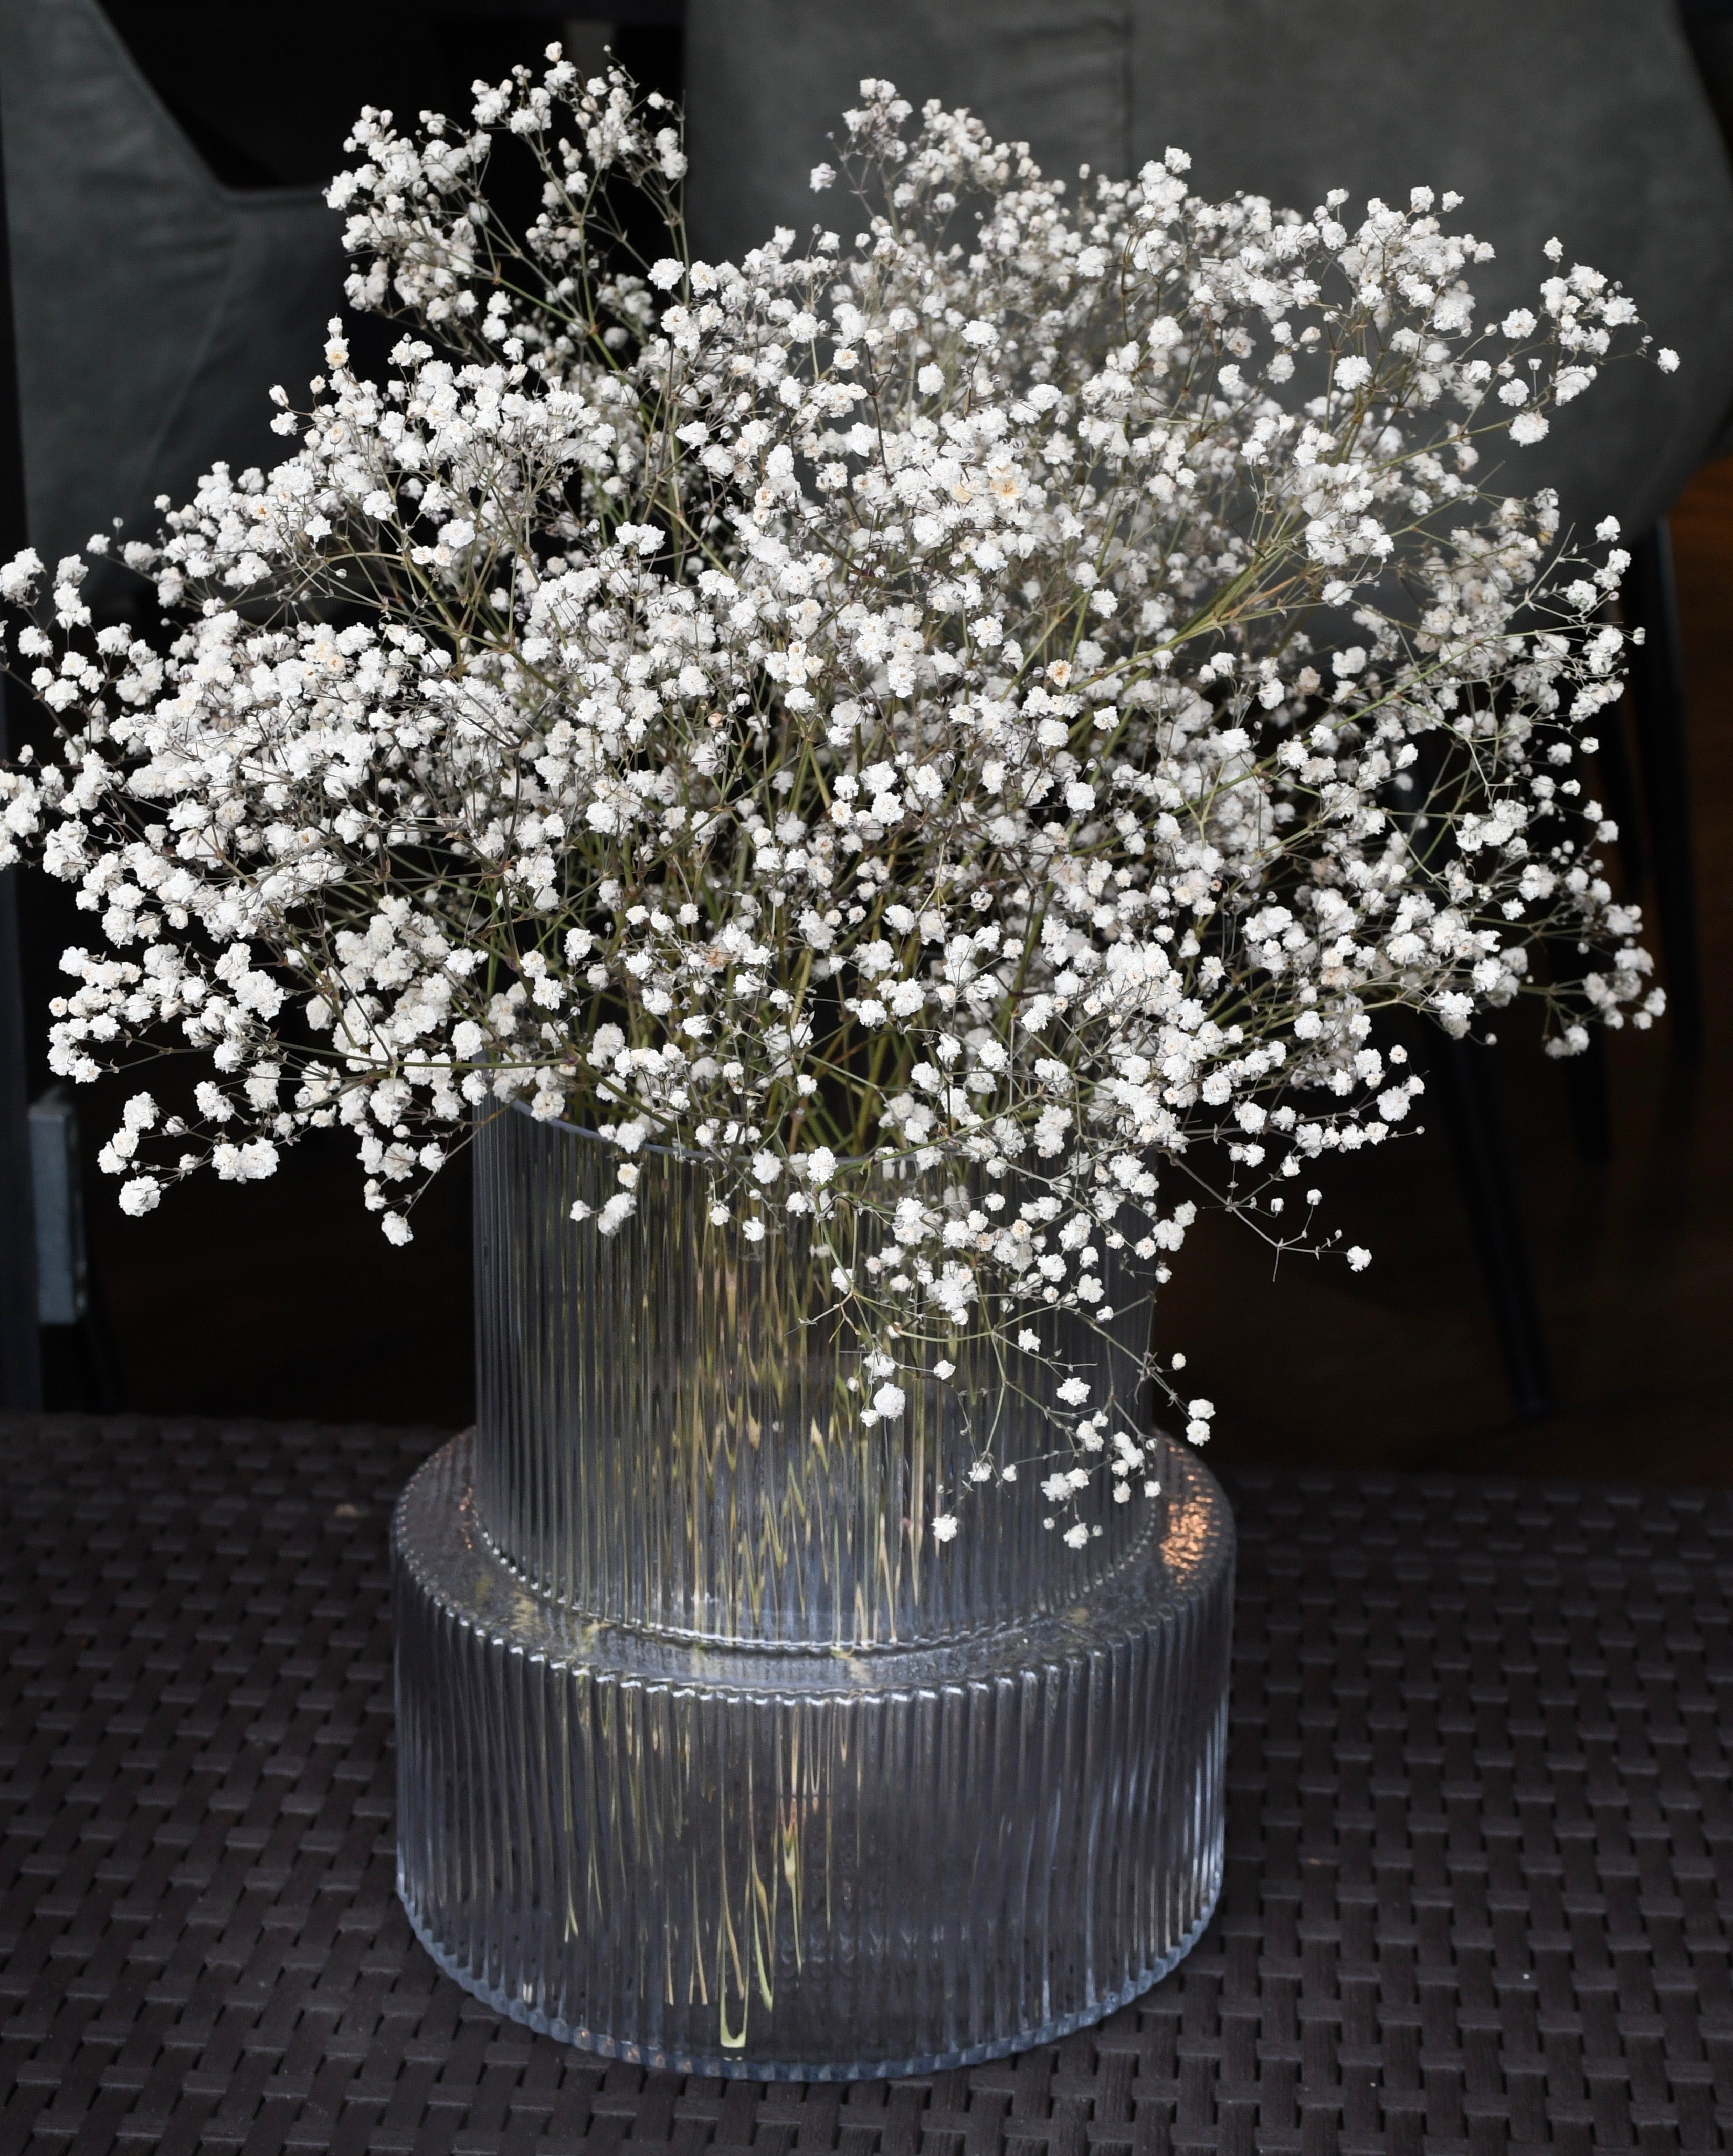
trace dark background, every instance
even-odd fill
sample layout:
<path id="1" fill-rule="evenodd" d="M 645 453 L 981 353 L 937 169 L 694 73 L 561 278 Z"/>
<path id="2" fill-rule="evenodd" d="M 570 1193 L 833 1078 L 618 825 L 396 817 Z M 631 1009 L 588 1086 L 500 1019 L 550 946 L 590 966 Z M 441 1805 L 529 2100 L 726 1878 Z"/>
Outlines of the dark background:
<path id="1" fill-rule="evenodd" d="M 145 74 L 217 177 L 232 187 L 322 185 L 346 162 L 341 144 L 362 105 L 391 108 L 402 121 L 426 108 L 467 117 L 474 80 L 500 80 L 515 64 L 539 64 L 550 40 L 562 39 L 572 58 L 600 63 L 606 46 L 642 86 L 678 95 L 681 80 L 680 0 L 620 0 L 605 21 L 586 19 L 583 8 L 529 10 L 476 3 L 447 9 L 392 5 L 389 0 L 303 0 L 290 17 L 236 8 L 219 0 L 103 0 L 104 9 Z"/>
<path id="2" fill-rule="evenodd" d="M 1707 1033 L 1700 1060 L 1681 1060 L 1667 1027 L 1608 1042 L 1613 1154 L 1599 1165 L 1582 1157 L 1566 1073 L 1535 1053 L 1520 1017 L 1501 1016 L 1489 1060 L 1554 1366 L 1558 1411 L 1536 1423 L 1515 1418 L 1450 1144 L 1436 1122 L 1397 1146 L 1331 1165 L 1323 1180 L 1331 1222 L 1376 1253 L 1368 1273 L 1289 1258 L 1273 1278 L 1269 1250 L 1232 1220 L 1206 1215 L 1177 1265 L 1157 1320 L 1164 1349 L 1183 1348 L 1196 1388 L 1218 1403 L 1217 1456 L 1733 1483 L 1733 1158 L 1725 1109 L 1733 1045 L 1733 462 L 1701 474 L 1674 516 L 1690 713 Z M 141 1411 L 461 1425 L 473 1406 L 466 1188 L 461 1167 L 436 1186 L 417 1213 L 414 1245 L 394 1252 L 365 1213 L 347 1141 L 309 1139 L 271 1183 L 234 1187 L 195 1180 L 142 1222 L 120 1216 L 111 1180 L 89 1174 L 88 1225 L 113 1397 Z M 386 7 L 297 8 L 293 36 L 264 17 L 253 32 L 232 8 L 110 0 L 109 13 L 141 65 L 219 177 L 238 188 L 309 183 L 338 168 L 343 136 L 361 104 L 463 110 L 470 80 L 539 57 L 559 22 L 505 12 L 441 18 Z M 642 83 L 679 91 L 679 28 L 645 19 L 613 32 L 613 47 Z M 49 1405 L 93 1404 L 100 1378 L 86 1341 L 48 1334 Z M 112 1080 L 78 1093 L 87 1155 L 94 1155 L 131 1086 Z M 36 879 L 29 943 L 58 950 L 46 896 Z M 599 57 L 602 30 L 584 23 L 567 41 Z M 28 984 L 37 1011 L 52 988 L 39 968 Z"/>

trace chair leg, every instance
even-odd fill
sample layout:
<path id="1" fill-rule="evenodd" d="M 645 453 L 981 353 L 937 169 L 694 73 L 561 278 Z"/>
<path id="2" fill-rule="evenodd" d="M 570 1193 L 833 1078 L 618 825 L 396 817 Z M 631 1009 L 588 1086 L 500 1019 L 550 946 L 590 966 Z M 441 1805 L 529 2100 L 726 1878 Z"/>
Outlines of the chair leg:
<path id="1" fill-rule="evenodd" d="M 0 872 L 0 1409 L 31 1411 L 42 1406 L 42 1380 L 36 1277 L 32 1169 L 27 1114 L 27 1063 L 19 976 L 16 870 Z M 3 690 L 0 690 L 0 726 L 3 726 Z"/>
<path id="2" fill-rule="evenodd" d="M 1588 1025 L 1587 1049 L 1561 1062 L 1577 1158 L 1585 1166 L 1601 1167 L 1611 1161 L 1614 1150 L 1609 1072 L 1604 1028 Z M 1549 938 L 1538 953 L 1554 983 L 1561 986 L 1581 982 L 1582 961 L 1572 943 Z"/>
<path id="3" fill-rule="evenodd" d="M 1578 1159 L 1587 1164 L 1598 1166 L 1610 1162 L 1614 1152 L 1605 1033 L 1598 1025 L 1590 1027 L 1588 1048 L 1564 1063 Z"/>
<path id="4" fill-rule="evenodd" d="M 1429 1045 L 1427 1059 L 1450 1135 L 1486 1288 L 1493 1307 L 1515 1411 L 1523 1420 L 1541 1420 L 1554 1412 L 1555 1399 L 1545 1336 L 1533 1286 L 1525 1235 L 1500 1128 L 1489 1057 L 1469 1042 L 1439 1034 Z"/>
<path id="5" fill-rule="evenodd" d="M 1641 801 L 1626 732 L 1627 721 L 1626 704 L 1635 700 L 1628 696 L 1620 705 L 1609 708 L 1599 726 L 1599 788 L 1610 814 L 1619 827 L 1618 853 L 1623 872 L 1623 896 L 1639 900 L 1648 877 L 1648 862 L 1643 828 Z"/>
<path id="6" fill-rule="evenodd" d="M 28 1121 L 28 1064 L 25 1042 L 18 910 L 18 870 L 0 872 L 0 1408 L 39 1409 L 42 1400 L 40 1337 L 38 1319 L 32 1170 Z M 25 503 L 3 162 L 0 162 L 0 558 L 9 560 L 26 540 Z M 5 684 L 0 680 L 0 757 L 8 752 Z"/>
<path id="7" fill-rule="evenodd" d="M 84 1398 L 91 1411 L 101 1414 L 120 1413 L 126 1406 L 125 1388 L 105 1301 L 101 1293 L 100 1278 L 93 1269 L 90 1280 L 86 1312 L 78 1327 L 78 1362 Z"/>
<path id="8" fill-rule="evenodd" d="M 1632 698 L 1646 803 L 1656 912 L 1675 1052 L 1694 1060 L 1702 1050 L 1703 1020 L 1685 706 L 1670 536 L 1664 518 L 1635 547 L 1627 588 L 1630 620 L 1644 631 L 1645 641 L 1632 655 Z"/>

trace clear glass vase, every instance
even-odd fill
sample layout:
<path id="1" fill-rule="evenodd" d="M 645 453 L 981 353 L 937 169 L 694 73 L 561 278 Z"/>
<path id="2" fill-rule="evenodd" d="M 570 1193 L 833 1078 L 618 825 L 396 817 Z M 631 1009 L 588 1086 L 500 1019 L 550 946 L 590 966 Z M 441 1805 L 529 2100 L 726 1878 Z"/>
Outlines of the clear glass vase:
<path id="1" fill-rule="evenodd" d="M 950 1383 L 908 1382 L 902 1415 L 864 1427 L 856 1353 L 831 1322 L 829 1276 L 801 1227 L 755 1245 L 710 1221 L 702 1165 L 664 1151 L 640 1152 L 636 1217 L 612 1238 L 570 1215 L 613 1194 L 620 1155 L 585 1132 L 515 1110 L 497 1116 L 477 1137 L 478 1428 L 432 1460 L 405 1493 L 396 1522 L 401 1895 L 418 1936 L 449 1974 L 516 2020 L 612 2056 L 700 2072 L 811 2080 L 933 2070 L 997 2056 L 1091 2021 L 1159 1979 L 1197 1937 L 1219 1886 L 1233 1532 L 1221 1492 L 1189 1452 L 1162 1442 L 1161 1498 L 1115 1504 L 1105 1475 L 1084 1499 L 1084 1545 L 1067 1547 L 1038 1489 L 1055 1361 L 1094 1373 L 1100 1341 L 1074 1317 L 1049 1315 L 1038 1366 L 1007 1370 L 966 1344 Z M 936 1544 L 930 1527 L 982 1457 L 1022 1471 L 972 1496 L 955 1542 Z"/>

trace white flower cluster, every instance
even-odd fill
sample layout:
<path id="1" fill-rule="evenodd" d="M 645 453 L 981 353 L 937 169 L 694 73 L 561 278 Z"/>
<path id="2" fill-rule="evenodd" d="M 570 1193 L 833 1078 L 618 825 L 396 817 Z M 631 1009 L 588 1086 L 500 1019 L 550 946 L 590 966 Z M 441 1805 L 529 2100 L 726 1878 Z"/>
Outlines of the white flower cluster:
<path id="1" fill-rule="evenodd" d="M 1661 1003 L 1593 852 L 1613 831 L 1572 774 L 1588 721 L 1619 694 L 1623 634 L 1603 614 L 1627 561 L 1606 525 L 1597 562 L 1561 553 L 1552 503 L 1480 497 L 1469 478 L 1486 433 L 1530 443 L 1638 326 L 1631 301 L 1591 269 L 1546 276 L 1535 308 L 1477 330 L 1466 273 L 1488 254 L 1426 190 L 1348 221 L 1340 193 L 1308 214 L 1191 197 L 1183 155 L 1069 192 L 963 115 L 910 108 L 874 81 L 846 121 L 857 236 L 781 233 L 737 265 L 688 259 L 674 198 L 684 162 L 668 110 L 613 74 L 583 82 L 552 48 L 546 75 L 479 90 L 471 132 L 365 115 L 331 200 L 349 209 L 354 303 L 412 318 L 387 382 L 357 379 L 336 324 L 310 411 L 278 419 L 300 446 L 273 472 L 214 470 L 156 544 L 126 550 L 176 624 L 164 644 L 90 622 L 78 561 L 13 563 L 0 589 L 38 610 L 15 648 L 63 728 L 63 757 L 0 776 L 1 862 L 30 841 L 100 928 L 54 1013 L 54 1067 L 73 1078 L 178 1045 L 215 1067 L 173 1113 L 139 1094 L 103 1156 L 134 1213 L 195 1167 L 262 1177 L 308 1127 L 351 1128 L 387 1235 L 407 1240 L 408 1199 L 477 1116 L 515 1101 L 597 1128 L 621 1158 L 597 1233 L 626 1226 L 646 1142 L 708 1156 L 716 1214 L 755 1240 L 809 1215 L 863 1353 L 863 1416 L 897 1417 L 911 1373 L 941 1375 L 970 1333 L 1034 1344 L 1029 1317 L 1054 1305 L 1107 1323 L 1134 1255 L 1156 1281 L 1212 1188 L 1274 1240 L 1321 1248 L 1291 1192 L 1322 1154 L 1382 1142 L 1422 1089 L 1375 1014 L 1406 1005 L 1461 1034 L 1480 1009 L 1537 996 L 1558 1052 Z M 1055 1383 L 1055 1506 L 1102 1464 L 1131 1491 L 1145 1455 L 1120 1408 L 1139 1379 L 1090 1371 Z M 543 210 L 515 239 L 487 204 L 486 164 L 501 133 L 540 162 Z"/>

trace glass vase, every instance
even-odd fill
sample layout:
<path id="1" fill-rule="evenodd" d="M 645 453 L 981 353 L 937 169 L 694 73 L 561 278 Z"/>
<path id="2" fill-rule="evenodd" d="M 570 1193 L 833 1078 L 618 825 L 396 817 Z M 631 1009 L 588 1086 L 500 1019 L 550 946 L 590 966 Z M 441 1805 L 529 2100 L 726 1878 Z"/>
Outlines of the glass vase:
<path id="1" fill-rule="evenodd" d="M 1105 1472 L 1067 1514 L 1090 1529 L 1080 1549 L 1066 1545 L 1040 1489 L 1055 1362 L 1091 1373 L 1101 1341 L 1075 1317 L 1048 1313 L 1039 1358 L 1008 1369 L 966 1343 L 948 1383 L 907 1379 L 902 1414 L 864 1425 L 859 1359 L 828 1313 L 835 1298 L 805 1222 L 756 1245 L 710 1221 L 702 1165 L 669 1152 L 640 1152 L 636 1216 L 611 1238 L 571 1214 L 612 1196 L 621 1155 L 595 1137 L 517 1108 L 495 1116 L 476 1139 L 477 1427 L 432 1459 L 403 1494 L 394 1527 L 402 1901 L 441 1968 L 513 2019 L 612 2057 L 706 2074 L 818 2080 L 931 2071 L 992 2057 L 1088 2024 L 1157 1980 L 1197 1939 L 1221 1876 L 1233 1529 L 1222 1494 L 1192 1454 L 1160 1440 L 1161 1497 L 1116 1503 Z M 953 1543 L 936 1542 L 931 1518 L 977 1487 Z M 985 1458 L 1000 1478 L 981 1488 L 966 1477 Z"/>

